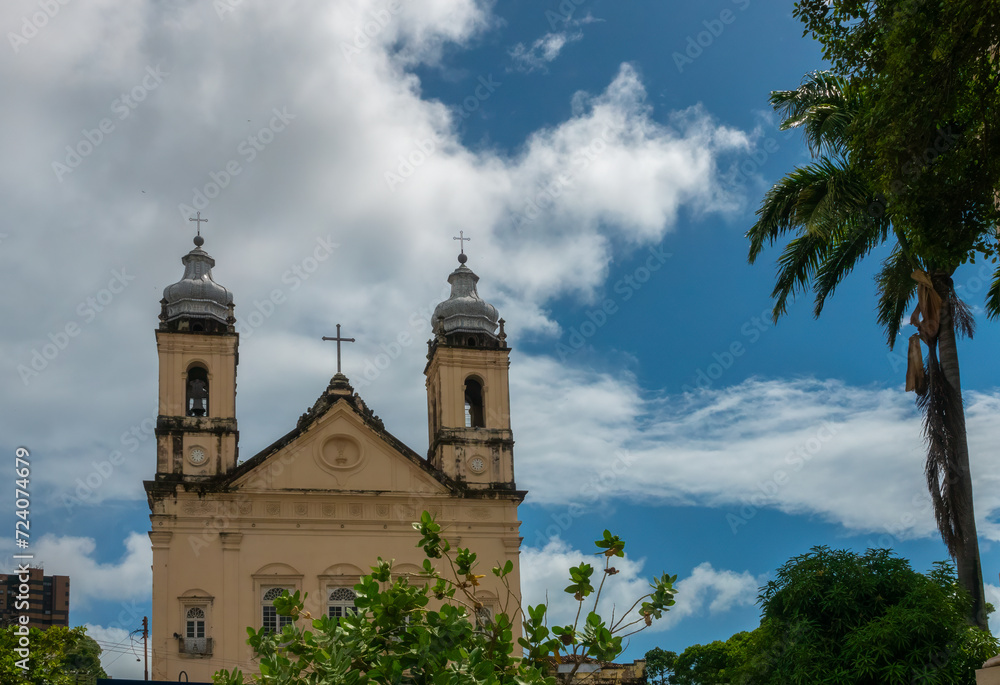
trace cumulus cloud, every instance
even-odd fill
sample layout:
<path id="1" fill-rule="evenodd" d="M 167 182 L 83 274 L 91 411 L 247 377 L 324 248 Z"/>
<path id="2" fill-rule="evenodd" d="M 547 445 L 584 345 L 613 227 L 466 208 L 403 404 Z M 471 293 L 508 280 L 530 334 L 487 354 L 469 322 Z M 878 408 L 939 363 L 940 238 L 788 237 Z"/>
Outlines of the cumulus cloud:
<path id="1" fill-rule="evenodd" d="M 525 547 L 521 551 L 522 607 L 547 604 L 549 625 L 572 624 L 579 604 L 563 589 L 569 582 L 568 568 L 587 562 L 596 568 L 593 577 L 595 588 L 603 574 L 603 557 L 583 553 L 556 536 L 541 548 Z M 652 630 L 666 630 L 675 626 L 687 616 L 722 613 L 734 607 L 752 604 L 756 600 L 757 590 L 762 581 L 745 571 L 740 573 L 727 570 L 716 570 L 707 561 L 692 569 L 688 574 L 678 573 L 676 604 L 658 621 L 653 624 Z M 653 571 L 648 578 L 643 575 L 644 559 L 635 560 L 627 557 L 614 559 L 612 565 L 619 572 L 606 580 L 598 613 L 610 622 L 613 614 L 617 622 L 636 600 L 649 592 Z M 590 610 L 592 599 L 584 604 Z"/>
<path id="2" fill-rule="evenodd" d="M 95 553 L 97 546 L 94 538 L 48 535 L 44 535 L 33 543 L 33 552 L 35 560 L 43 565 L 47 575 L 63 575 L 72 577 L 72 606 L 84 609 L 100 602 L 107 607 L 120 607 L 119 622 L 130 625 L 141 617 L 133 600 L 148 600 L 150 596 L 152 553 L 147 535 L 134 531 L 124 540 L 125 552 L 116 562 L 104 563 L 97 561 Z"/>
<path id="3" fill-rule="evenodd" d="M 412 67 L 438 61 L 444 45 L 464 47 L 494 25 L 489 3 L 470 0 L 421 0 L 399 6 L 360 1 L 302 4 L 276 16 L 269 6 L 244 1 L 220 13 L 211 5 L 136 4 L 123 16 L 106 3 L 68 4 L 18 54 L 0 65 L 0 79 L 19 95 L 0 138 L 10 162 L 0 170 L 0 192 L 9 222 L 0 264 L 10 282 L 33 284 L 18 297 L 3 300 L 0 349 L 17 392 L 0 399 L 0 430 L 50 459 L 34 482 L 73 512 L 108 499 L 140 499 L 154 460 L 150 425 L 157 413 L 154 335 L 162 287 L 177 280 L 192 231 L 184 207 L 202 206 L 207 249 L 217 260 L 216 279 L 235 293 L 241 336 L 240 392 L 241 452 L 250 455 L 284 433 L 323 389 L 332 373 L 330 347 L 319 341 L 337 317 L 359 341 L 345 368 L 384 416 L 398 416 L 395 432 L 418 449 L 426 437 L 419 377 L 430 315 L 454 262 L 452 235 L 474 232 L 473 262 L 488 296 L 505 312 L 511 335 L 553 335 L 559 330 L 547 307 L 560 297 L 591 297 L 607 274 L 617 240 L 631 245 L 654 244 L 673 228 L 679 211 L 726 212 L 735 207 L 719 180 L 720 159 L 746 148 L 746 134 L 721 125 L 697 105 L 680 112 L 653 112 L 637 69 L 626 63 L 602 90 L 576 94 L 572 116 L 534 131 L 511 153 L 469 149 L 461 142 L 461 111 L 424 96 Z M 506 79 L 487 73 L 468 77 L 469 97 L 488 98 Z M 10 3 L 0 10 L 10 26 L 35 5 Z M 372 364 L 406 339 L 386 369 Z M 335 245 L 323 261 L 312 259 L 320 243 Z M 119 26 L 114 42 L 88 39 Z M 38 258 L 48 264 L 47 278 L 38 278 Z M 62 430 L 48 430 L 56 416 Z"/>

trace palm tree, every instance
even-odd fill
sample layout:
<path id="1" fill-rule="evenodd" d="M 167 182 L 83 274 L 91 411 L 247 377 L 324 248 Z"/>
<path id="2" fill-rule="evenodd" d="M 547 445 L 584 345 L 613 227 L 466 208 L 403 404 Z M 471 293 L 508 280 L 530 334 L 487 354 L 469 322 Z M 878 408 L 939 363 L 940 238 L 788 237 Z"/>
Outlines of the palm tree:
<path id="1" fill-rule="evenodd" d="M 797 90 L 772 92 L 771 105 L 783 118 L 781 129 L 802 128 L 813 162 L 793 170 L 767 192 L 757 213 L 758 220 L 748 232 L 750 263 L 755 262 L 765 246 L 794 233 L 779 256 L 776 283 L 772 293 L 774 321 L 787 312 L 788 301 L 800 292 L 811 289 L 814 296 L 814 316 L 819 316 L 828 297 L 863 258 L 887 242 L 893 247 L 876 278 L 879 320 L 891 349 L 896 342 L 904 316 L 916 296 L 918 303 L 910 319 L 919 331 L 910 338 L 907 389 L 916 391 L 928 449 L 925 473 L 939 530 L 956 564 L 959 582 L 973 598 L 970 622 L 987 630 L 984 592 L 974 512 L 969 457 L 956 342 L 957 334 L 972 336 L 974 323 L 967 308 L 956 295 L 952 275 L 964 258 L 942 260 L 940 254 L 964 256 L 976 248 L 982 232 L 974 226 L 955 226 L 950 232 L 907 224 L 907 217 L 894 217 L 892 200 L 874 192 L 865 172 L 852 162 L 849 145 L 852 125 L 864 114 L 865 94 L 841 77 L 825 71 L 809 74 Z M 927 348 L 926 366 L 922 360 L 921 341 Z"/>

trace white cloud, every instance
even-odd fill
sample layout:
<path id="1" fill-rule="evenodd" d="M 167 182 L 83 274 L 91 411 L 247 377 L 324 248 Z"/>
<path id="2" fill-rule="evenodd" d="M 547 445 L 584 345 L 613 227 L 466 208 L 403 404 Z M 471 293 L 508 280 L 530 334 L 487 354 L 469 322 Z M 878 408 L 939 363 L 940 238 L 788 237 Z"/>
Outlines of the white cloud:
<path id="1" fill-rule="evenodd" d="M 595 567 L 592 583 L 597 586 L 603 573 L 604 557 L 584 554 L 557 537 L 551 539 L 543 548 L 523 547 L 520 558 L 523 600 L 523 607 L 548 604 L 548 626 L 573 623 L 579 604 L 564 589 L 569 583 L 569 568 L 586 562 Z M 717 571 L 706 561 L 685 574 L 674 568 L 673 574 L 678 574 L 676 604 L 651 627 L 653 631 L 671 629 L 687 616 L 722 613 L 736 606 L 745 606 L 755 602 L 761 580 L 745 571 L 741 573 L 727 570 Z M 606 579 L 598 612 L 606 621 L 619 620 L 635 601 L 650 591 L 650 579 L 672 569 L 650 570 L 648 578 L 643 575 L 644 560 L 634 560 L 627 556 L 613 560 L 612 565 L 619 572 Z M 588 612 L 593 607 L 593 598 L 588 598 L 584 605 Z"/>
<path id="2" fill-rule="evenodd" d="M 1000 586 L 987 583 L 984 586 L 986 601 L 1000 610 Z M 989 617 L 989 624 L 990 632 L 995 635 L 1000 628 L 1000 611 L 994 611 Z"/>
<path id="3" fill-rule="evenodd" d="M 565 45 L 582 39 L 584 34 L 580 31 L 572 32 L 563 31 L 547 33 L 534 41 L 530 47 L 522 43 L 518 43 L 509 49 L 508 53 L 512 59 L 514 69 L 521 72 L 530 73 L 534 71 L 546 71 L 548 64 L 556 59 Z"/>
<path id="4" fill-rule="evenodd" d="M 96 640 L 102 648 L 101 663 L 108 676 L 114 679 L 124 679 L 141 680 L 144 675 L 144 665 L 141 659 L 143 653 L 141 640 L 141 636 L 137 637 L 129 630 L 119 627 L 107 627 L 96 625 L 86 624 L 88 636 Z"/>
<path id="5" fill-rule="evenodd" d="M 127 624 L 137 620 L 134 600 L 146 600 L 150 597 L 152 577 L 151 570 L 152 554 L 148 538 L 144 533 L 133 532 L 124 540 L 125 552 L 118 561 L 111 563 L 101 563 L 94 558 L 97 545 L 94 538 L 44 535 L 33 544 L 34 559 L 43 565 L 47 575 L 61 575 L 70 576 L 72 580 L 72 606 L 85 609 L 99 603 L 112 607 L 120 607 L 119 621 Z"/>
<path id="6" fill-rule="evenodd" d="M 533 502 L 552 505 L 568 521 L 575 516 L 571 504 L 618 497 L 673 504 L 695 504 L 719 507 L 720 529 L 738 534 L 762 508 L 820 516 L 854 531 L 877 533 L 871 543 L 892 547 L 893 540 L 937 535 L 923 474 L 924 452 L 920 422 L 911 396 L 895 390 L 852 387 L 835 380 L 749 380 L 735 386 L 679 396 L 649 397 L 639 388 L 636 378 L 563 367 L 550 358 L 520 359 L 512 390 L 513 418 L 521 447 L 517 473 Z M 988 519 L 1000 506 L 995 452 L 990 446 L 1000 439 L 1000 429 L 992 418 L 1000 404 L 1000 395 L 967 393 L 967 420 L 972 453 L 980 535 L 1000 540 L 1000 528 Z M 559 473 L 559 487 L 552 487 L 552 473 Z"/>
<path id="7" fill-rule="evenodd" d="M 360 381 L 366 365 L 404 333 L 413 337 L 408 348 L 363 392 L 385 417 L 398 416 L 391 428 L 419 451 L 426 437 L 419 377 L 430 312 L 454 263 L 453 234 L 473 233 L 471 264 L 482 278 L 482 290 L 503 309 L 510 335 L 553 335 L 558 329 L 547 308 L 559 297 L 591 297 L 607 275 L 616 243 L 655 244 L 674 227 L 679 211 L 727 211 L 736 206 L 720 187 L 718 159 L 748 145 L 744 133 L 720 125 L 702 108 L 654 114 L 636 68 L 625 63 L 603 92 L 577 94 L 573 116 L 538 129 L 512 154 L 465 148 L 460 140 L 461 112 L 423 96 L 412 66 L 437 60 L 444 45 L 465 46 L 494 25 L 489 3 L 470 0 L 415 0 L 393 15 L 381 1 L 340 3 L 304 3 L 276 16 L 269 6 L 244 1 L 220 17 L 212 5 L 144 5 L 120 16 L 106 3 L 67 4 L 16 58 L 0 64 L 0 82 L 19 94 L 0 137 L 9 162 L 0 171 L 0 194 L 9 223 L 0 265 L 10 283 L 32 283 L 17 297 L 3 300 L 0 349 L 18 393 L 0 397 L 0 431 L 49 459 L 33 481 L 71 509 L 116 498 L 140 499 L 153 462 L 149 423 L 157 415 L 154 328 L 163 286 L 178 280 L 191 226 L 177 209 L 214 184 L 224 186 L 203 212 L 208 250 L 218 261 L 215 278 L 235 292 L 239 322 L 257 314 L 261 323 L 241 338 L 240 392 L 241 452 L 249 456 L 285 432 L 322 391 L 332 371 L 330 347 L 318 341 L 338 318 L 360 342 L 345 357 L 346 371 Z M 106 119 L 114 125 L 60 180 L 52 171 Z M 340 247 L 306 279 L 286 280 L 328 235 Z M 293 117 L 251 161 L 246 151 L 277 110 Z M 159 65 L 166 76 L 120 119 L 121 101 Z M 468 78 L 469 97 L 485 97 L 506 86 L 491 73 Z M 11 26 L 36 5 L 9 3 L 0 12 Z M 401 160 L 419 160 L 401 184 L 390 190 L 385 174 L 398 174 Z M 122 292 L 103 300 L 115 272 L 132 277 Z M 123 33 L 114 42 L 89 39 L 121 24 Z M 260 312 L 275 290 L 286 298 L 263 316 Z M 228 162 L 239 164 L 240 173 L 222 181 Z M 44 259 L 48 276 L 38 279 L 37 259 Z"/>

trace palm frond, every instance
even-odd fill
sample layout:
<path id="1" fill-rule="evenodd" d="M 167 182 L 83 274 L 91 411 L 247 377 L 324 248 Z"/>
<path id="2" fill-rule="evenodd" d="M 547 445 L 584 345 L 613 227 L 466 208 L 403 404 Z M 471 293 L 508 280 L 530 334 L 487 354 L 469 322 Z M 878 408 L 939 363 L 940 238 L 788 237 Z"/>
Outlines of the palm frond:
<path id="1" fill-rule="evenodd" d="M 905 316 L 915 295 L 917 283 L 911 277 L 913 270 L 911 262 L 898 243 L 888 258 L 884 260 L 882 269 L 875 278 L 879 299 L 877 309 L 877 321 L 884 329 L 889 347 L 893 348 Z"/>
<path id="2" fill-rule="evenodd" d="M 816 231 L 821 231 L 821 220 L 817 218 L 816 213 L 831 205 L 823 205 L 823 200 L 832 190 L 839 190 L 839 186 L 830 186 L 830 178 L 838 175 L 839 164 L 826 158 L 814 163 L 797 168 L 777 182 L 766 194 L 757 213 L 758 220 L 746 234 L 750 242 L 748 261 L 752 264 L 766 245 L 772 244 L 789 231 L 799 231 L 812 225 Z"/>
<path id="3" fill-rule="evenodd" d="M 856 108 L 852 98 L 847 95 L 850 84 L 840 76 L 825 71 L 808 73 L 796 90 L 773 91 L 770 96 L 770 104 L 783 118 L 781 130 L 802 127 L 807 144 L 812 154 L 816 156 L 827 153 L 842 153 L 847 129 L 853 119 Z"/>
<path id="4" fill-rule="evenodd" d="M 1000 316 L 1000 264 L 993 274 L 991 283 L 987 293 L 985 307 L 987 315 L 990 319 L 994 319 Z"/>
<path id="5" fill-rule="evenodd" d="M 834 236 L 828 253 L 816 273 L 813 290 L 815 294 L 814 316 L 819 317 L 827 299 L 846 276 L 852 272 L 856 265 L 876 247 L 884 242 L 888 235 L 888 222 L 881 218 L 869 215 L 865 210 L 841 222 L 840 229 Z"/>
<path id="6" fill-rule="evenodd" d="M 959 334 L 970 339 L 974 336 L 976 325 L 974 317 L 970 309 L 966 303 L 958 297 L 954 289 L 949 290 L 949 301 L 951 306 L 951 310 L 956 330 Z"/>
<path id="7" fill-rule="evenodd" d="M 775 321 L 786 312 L 789 298 L 793 298 L 797 292 L 808 289 L 810 281 L 820 264 L 824 261 L 830 242 L 820 233 L 807 232 L 789 242 L 779 259 L 776 283 L 772 293 L 775 303 L 772 314 Z"/>
<path id="8" fill-rule="evenodd" d="M 953 458 L 957 448 L 957 429 L 953 424 L 961 405 L 961 400 L 945 379 L 936 354 L 936 346 L 931 346 L 928 352 L 926 367 L 928 390 L 924 395 L 917 397 L 917 404 L 924 414 L 924 434 L 928 448 L 925 474 L 939 531 L 952 557 L 956 556 L 959 546 L 967 537 L 958 513 L 966 510 L 971 503 L 966 501 L 964 490 L 956 486 L 962 479 Z"/>

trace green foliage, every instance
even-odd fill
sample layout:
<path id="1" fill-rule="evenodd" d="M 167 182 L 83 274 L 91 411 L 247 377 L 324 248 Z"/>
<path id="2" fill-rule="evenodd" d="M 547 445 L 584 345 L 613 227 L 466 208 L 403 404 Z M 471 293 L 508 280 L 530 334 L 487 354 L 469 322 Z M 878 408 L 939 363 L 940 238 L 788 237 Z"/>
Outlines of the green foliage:
<path id="1" fill-rule="evenodd" d="M 805 32 L 817 39 L 837 72 L 849 77 L 855 89 L 868 94 L 868 104 L 844 131 L 855 164 L 881 198 L 895 225 L 906 233 L 913 252 L 927 263 L 925 270 L 949 273 L 980 255 L 996 261 L 996 226 L 1000 213 L 995 194 L 1000 184 L 1000 128 L 995 123 L 1000 100 L 1000 67 L 997 50 L 1000 39 L 1000 0 L 951 0 L 942 3 L 925 0 L 799 0 L 794 13 L 804 22 Z M 1000 281 L 995 280 L 987 299 L 989 316 L 1000 315 Z"/>
<path id="2" fill-rule="evenodd" d="M 871 252 L 888 242 L 892 250 L 876 277 L 878 319 L 892 348 L 916 293 L 919 279 L 942 306 L 924 306 L 919 334 L 910 339 L 914 352 L 927 345 L 926 371 L 914 363 L 907 376 L 908 387 L 918 393 L 928 447 L 926 475 L 939 529 L 973 602 L 968 616 L 985 630 L 985 599 L 978 550 L 956 340 L 957 335 L 973 336 L 970 309 L 958 298 L 952 276 L 961 265 L 983 259 L 998 263 L 1000 208 L 1000 127 L 995 124 L 1000 101 L 1000 0 L 797 0 L 794 12 L 834 66 L 834 71 L 809 74 L 798 89 L 771 93 L 771 105 L 783 116 L 782 129 L 801 128 L 814 161 L 787 174 L 766 195 L 749 232 L 751 263 L 765 246 L 793 233 L 778 261 L 778 275 L 773 292 L 775 319 L 785 313 L 790 297 L 812 288 L 817 316 L 839 283 Z M 1000 316 L 1000 268 L 996 266 L 984 308 L 990 317 Z"/>
<path id="3" fill-rule="evenodd" d="M 570 569 L 570 584 L 565 590 L 580 602 L 573 624 L 548 627 L 546 605 L 528 606 L 516 644 L 523 649 L 523 657 L 515 656 L 514 626 L 521 612 L 520 601 L 510 584 L 511 560 L 490 570 L 507 592 L 500 611 L 491 616 L 484 609 L 478 591 L 483 574 L 477 574 L 477 555 L 466 547 L 453 550 L 441 527 L 426 511 L 413 526 L 422 536 L 418 543 L 425 555 L 421 574 L 393 579 L 392 562 L 380 559 L 355 587 L 357 614 L 351 613 L 334 621 L 325 616 L 311 617 L 298 592 L 274 600 L 277 614 L 297 618 L 278 634 L 248 627 L 249 641 L 259 660 L 260 675 L 254 680 L 269 685 L 364 685 L 371 684 L 498 685 L 554 685 L 557 681 L 547 673 L 552 663 L 561 663 L 569 656 L 611 661 L 622 652 L 622 639 L 646 628 L 674 603 L 676 576 L 664 575 L 650 583 L 651 591 L 615 620 L 607 622 L 597 613 L 605 580 L 618 572 L 610 565 L 612 558 L 624 556 L 624 541 L 607 531 L 595 544 L 605 561 L 597 588 L 591 581 L 596 569 L 588 563 Z M 216 673 L 215 682 L 220 685 L 243 685 L 244 674 L 236 670 Z M 443 574 L 432 560 L 438 560 L 448 571 Z M 572 682 L 576 669 L 561 681 Z M 584 602 L 594 602 L 586 613 Z"/>
<path id="4" fill-rule="evenodd" d="M 773 685 L 796 683 L 946 684 L 975 683 L 974 671 L 1000 649 L 1000 643 L 987 633 L 967 624 L 965 617 L 971 599 L 957 582 L 952 566 L 941 562 L 925 575 L 912 570 L 908 562 L 885 550 L 873 549 L 862 555 L 817 546 L 807 554 L 793 558 L 777 571 L 775 579 L 761 589 L 762 618 L 760 627 L 751 633 L 739 633 L 726 642 L 692 646 L 679 655 L 674 664 L 675 674 L 666 681 L 672 685 L 727 683 L 735 685 Z"/>
<path id="5" fill-rule="evenodd" d="M 23 657 L 14 651 L 18 647 L 21 636 L 17 634 L 18 626 L 8 626 L 0 630 L 0 683 L 22 683 L 26 685 L 72 685 L 94 683 L 97 678 L 108 678 L 99 661 L 101 649 L 93 639 L 87 636 L 85 627 L 68 628 L 61 626 L 52 626 L 45 630 L 30 627 L 28 636 L 30 655 L 27 662 L 28 670 L 22 670 L 17 664 Z"/>
<path id="6" fill-rule="evenodd" d="M 652 685 L 665 685 L 669 682 L 668 677 L 673 674 L 675 664 L 678 656 L 676 652 L 663 650 L 657 646 L 645 653 L 645 672 L 646 682 Z"/>

